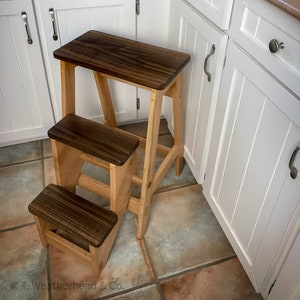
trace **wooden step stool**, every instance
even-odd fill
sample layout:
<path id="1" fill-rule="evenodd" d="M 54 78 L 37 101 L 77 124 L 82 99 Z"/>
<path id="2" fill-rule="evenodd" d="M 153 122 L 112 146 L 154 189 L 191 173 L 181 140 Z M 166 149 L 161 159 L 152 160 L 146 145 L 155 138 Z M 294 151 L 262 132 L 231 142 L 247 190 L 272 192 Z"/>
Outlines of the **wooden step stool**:
<path id="1" fill-rule="evenodd" d="M 151 197 L 168 171 L 171 165 L 175 162 L 176 168 L 176 175 L 180 175 L 183 168 L 184 139 L 183 70 L 190 60 L 190 55 L 180 52 L 93 30 L 90 30 L 54 51 L 53 56 L 61 61 L 62 116 L 72 113 L 76 113 L 75 100 L 75 68 L 79 66 L 93 71 L 99 95 L 104 116 L 104 123 L 111 127 L 118 127 L 111 94 L 109 88 L 108 80 L 115 80 L 150 91 L 150 102 L 148 120 L 147 139 L 140 138 L 141 146 L 145 147 L 144 163 L 142 176 L 135 175 L 132 179 L 134 183 L 141 186 L 140 198 L 131 197 L 127 208 L 138 217 L 137 235 L 139 239 L 143 238 L 148 225 Z M 170 96 L 173 100 L 173 106 L 174 144 L 171 148 L 158 144 L 158 134 L 163 100 L 163 96 Z M 155 171 L 155 162 L 157 152 L 165 156 L 159 168 Z"/>
<path id="2" fill-rule="evenodd" d="M 131 194 L 133 176 L 137 170 L 137 156 L 135 151 L 139 144 L 139 140 L 115 128 L 109 128 L 105 126 L 70 113 L 49 130 L 48 134 L 51 139 L 57 184 L 64 189 L 49 187 L 29 205 L 29 210 L 34 214 L 42 243 L 45 247 L 49 243 L 75 255 L 91 265 L 96 275 L 100 273 L 106 263 L 116 236 Z M 109 199 L 111 212 L 107 211 L 107 217 L 100 208 L 95 210 L 95 214 L 90 214 L 95 205 L 75 195 L 75 185 L 79 185 L 99 195 Z M 109 186 L 80 172 L 85 160 L 99 167 L 109 170 L 110 178 Z M 52 226 L 65 229 L 68 234 L 78 236 L 88 242 L 88 251 L 52 232 Z M 109 222 L 104 221 L 105 229 L 94 228 L 98 223 L 103 223 L 103 219 L 108 218 Z M 97 222 L 92 226 L 88 226 L 90 222 Z M 55 206 L 50 202 L 55 201 Z"/>

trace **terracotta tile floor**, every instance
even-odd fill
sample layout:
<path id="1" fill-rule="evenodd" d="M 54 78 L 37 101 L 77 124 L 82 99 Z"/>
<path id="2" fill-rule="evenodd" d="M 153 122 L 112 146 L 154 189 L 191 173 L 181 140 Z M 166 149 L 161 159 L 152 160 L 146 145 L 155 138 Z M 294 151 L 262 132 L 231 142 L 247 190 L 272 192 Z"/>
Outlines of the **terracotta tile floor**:
<path id="1" fill-rule="evenodd" d="M 187 165 L 181 176 L 176 177 L 173 167 L 169 171 L 152 200 L 149 228 L 143 240 L 136 240 L 136 216 L 129 212 L 126 213 L 106 267 L 99 278 L 94 278 L 89 267 L 74 258 L 54 248 L 45 249 L 41 246 L 32 216 L 27 212 L 27 205 L 41 190 L 46 185 L 55 181 L 52 156 L 49 140 L 45 140 L 0 148 L 0 299 L 152 299 L 183 299 L 226 300 L 263 299 L 254 290 L 230 245 L 208 205 Z M 173 143 L 165 122 L 162 121 L 160 131 L 160 142 L 167 144 Z M 78 193 L 100 205 L 107 205 L 107 201 L 78 188 Z M 146 123 L 123 126 L 128 130 L 145 136 Z M 108 174 L 96 172 L 93 166 L 86 164 L 83 171 L 106 180 Z M 161 158 L 159 157 L 156 164 L 159 165 Z M 138 194 L 139 190 L 135 189 L 134 193 Z M 141 149 L 139 155 L 143 154 Z"/>

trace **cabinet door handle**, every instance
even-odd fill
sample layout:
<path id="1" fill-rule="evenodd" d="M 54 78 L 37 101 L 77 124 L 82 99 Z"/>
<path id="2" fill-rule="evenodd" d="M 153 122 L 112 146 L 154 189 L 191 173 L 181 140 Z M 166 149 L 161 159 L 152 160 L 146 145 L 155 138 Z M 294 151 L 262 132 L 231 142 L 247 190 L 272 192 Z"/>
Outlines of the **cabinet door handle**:
<path id="1" fill-rule="evenodd" d="M 207 76 L 208 81 L 210 82 L 211 80 L 211 73 L 207 71 L 207 65 L 209 57 L 213 55 L 215 51 L 215 45 L 213 44 L 210 50 L 205 59 L 204 64 L 204 71 Z"/>
<path id="2" fill-rule="evenodd" d="M 298 174 L 298 169 L 294 166 L 294 162 L 298 152 L 300 149 L 300 144 L 298 144 L 298 145 L 293 152 L 289 163 L 290 175 L 292 179 L 296 179 Z"/>
<path id="3" fill-rule="evenodd" d="M 31 37 L 30 31 L 27 18 L 27 14 L 24 10 L 22 13 L 21 11 L 21 15 L 22 17 L 24 22 L 25 28 L 27 35 L 27 42 L 28 44 L 32 44 L 33 42 L 32 38 Z"/>
<path id="4" fill-rule="evenodd" d="M 51 19 L 53 30 L 53 36 L 52 36 L 54 41 L 58 40 L 57 29 L 56 31 L 55 15 L 54 10 L 55 9 L 51 8 L 50 7 L 49 12 Z"/>

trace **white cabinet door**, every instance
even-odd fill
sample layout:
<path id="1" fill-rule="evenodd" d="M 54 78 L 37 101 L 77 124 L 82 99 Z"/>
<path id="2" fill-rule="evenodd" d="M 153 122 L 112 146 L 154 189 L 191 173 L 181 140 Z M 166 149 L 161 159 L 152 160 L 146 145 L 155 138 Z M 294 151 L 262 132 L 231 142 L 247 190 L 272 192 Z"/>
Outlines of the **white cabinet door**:
<path id="1" fill-rule="evenodd" d="M 30 0 L 15 0 L 11 1 L 0 1 L 0 24 L 1 32 L 0 55 L 0 146 L 36 139 L 47 137 L 47 131 L 53 124 L 53 115 L 47 85 L 38 36 L 33 8 Z M 27 19 L 28 32 L 33 40 L 29 45 L 24 21 L 21 12 Z"/>
<path id="2" fill-rule="evenodd" d="M 206 177 L 204 184 L 204 193 L 213 210 L 235 250 L 255 288 L 259 291 L 264 289 L 270 275 L 281 245 L 287 239 L 289 226 L 293 220 L 294 214 L 300 202 L 300 178 L 293 179 L 290 177 L 289 162 L 294 150 L 300 142 L 300 102 L 233 43 L 229 43 L 224 72 L 218 100 Z M 296 162 L 298 168 L 300 168 L 300 158 Z"/>
<path id="3" fill-rule="evenodd" d="M 219 27 L 222 29 L 228 29 L 229 26 L 232 9 L 233 4 L 233 0 L 185 0 L 188 2 L 192 5 L 198 10 L 206 17 L 209 19 Z"/>
<path id="4" fill-rule="evenodd" d="M 145 43 L 149 43 L 158 46 L 163 47 L 167 47 L 168 39 L 169 8 L 171 0 L 163 0 L 165 1 L 157 0 L 146 1 L 140 0 L 140 12 L 137 18 L 137 40 Z M 140 120 L 147 119 L 149 114 L 150 100 L 151 95 L 150 91 L 144 89 L 138 88 L 137 91 L 137 95 L 140 101 L 139 106 L 137 110 L 137 119 Z M 161 112 L 164 114 L 164 111 Z"/>
<path id="5" fill-rule="evenodd" d="M 184 77 L 185 128 L 185 158 L 198 183 L 203 183 L 205 174 L 207 157 L 209 149 L 210 139 L 217 95 L 220 83 L 221 73 L 223 68 L 224 58 L 227 41 L 227 36 L 221 31 L 208 23 L 197 13 L 182 1 L 172 1 L 170 13 L 170 46 L 181 51 L 191 54 L 191 60 L 186 70 Z M 210 82 L 204 71 L 205 60 L 207 63 L 207 72 L 211 74 Z M 211 52 L 214 46 L 214 53 Z"/>
<path id="6" fill-rule="evenodd" d="M 283 300 L 281 299 L 290 300 L 300 300 L 300 261 L 299 257 L 300 251 L 300 233 L 299 233 L 291 249 L 287 258 L 279 275 L 271 292 L 269 297 L 266 299 L 271 300 Z"/>
<path id="7" fill-rule="evenodd" d="M 89 30 L 93 29 L 130 38 L 135 39 L 136 32 L 135 19 L 135 0 L 81 0 L 77 1 L 67 0 L 44 0 L 46 1 L 35 0 L 35 4 L 37 12 L 37 16 L 43 47 L 46 66 L 48 74 L 50 88 L 55 114 L 57 120 L 61 118 L 60 66 L 59 61 L 53 58 L 53 51 L 75 38 Z M 99 120 L 103 117 L 103 114 L 98 95 L 92 72 L 88 70 L 78 67 L 76 71 L 76 111 L 78 114 L 92 119 Z M 110 84 L 117 120 L 121 122 L 134 119 L 136 118 L 136 90 L 134 87 L 121 83 L 111 81 Z M 54 27 L 57 34 L 57 40 L 53 39 Z M 51 10 L 53 13 L 51 17 Z"/>

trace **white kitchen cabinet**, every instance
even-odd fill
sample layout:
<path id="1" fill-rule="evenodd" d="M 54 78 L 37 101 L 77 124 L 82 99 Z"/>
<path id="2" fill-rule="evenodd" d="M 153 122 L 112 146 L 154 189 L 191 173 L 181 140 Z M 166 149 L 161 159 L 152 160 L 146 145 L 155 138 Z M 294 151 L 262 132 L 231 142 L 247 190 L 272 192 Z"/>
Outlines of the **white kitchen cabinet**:
<path id="1" fill-rule="evenodd" d="M 232 17 L 232 25 L 230 29 L 230 34 L 234 39 L 241 46 L 260 63 L 268 69 L 272 75 L 276 77 L 285 85 L 298 96 L 300 96 L 300 22 L 295 18 L 288 15 L 283 11 L 272 4 L 268 1 L 264 0 L 238 0 L 235 5 L 234 19 Z M 270 47 L 274 53 L 268 48 Z"/>
<path id="2" fill-rule="evenodd" d="M 186 70 L 184 77 L 185 129 L 185 158 L 198 183 L 203 183 L 206 169 L 206 164 L 210 141 L 213 120 L 216 102 L 224 60 L 227 41 L 227 35 L 216 27 L 209 23 L 191 7 L 184 2 L 184 1 L 171 1 L 170 16 L 169 39 L 169 46 L 173 48 L 191 54 L 191 60 Z M 205 62 L 207 62 L 206 70 L 207 74 L 205 73 L 204 66 Z M 172 118 L 167 116 L 168 120 Z"/>
<path id="3" fill-rule="evenodd" d="M 192 5 L 206 17 L 220 28 L 224 30 L 228 29 L 230 21 L 231 13 L 234 0 L 185 0 L 188 2 Z"/>
<path id="4" fill-rule="evenodd" d="M 137 40 L 141 42 L 148 43 L 162 47 L 167 47 L 168 39 L 169 10 L 170 4 L 173 0 L 154 0 L 148 1 L 140 0 L 139 3 L 140 12 L 137 16 Z M 147 119 L 149 114 L 150 100 L 151 95 L 150 91 L 144 89 L 138 88 L 137 91 L 137 95 L 139 99 L 139 109 L 137 110 L 137 114 L 136 119 L 139 120 Z M 161 113 L 164 114 L 164 109 Z"/>
<path id="5" fill-rule="evenodd" d="M 135 0 L 81 0 L 77 1 L 67 0 L 45 0 L 47 1 L 34 0 L 41 39 L 48 78 L 55 115 L 58 121 L 61 117 L 60 65 L 59 61 L 53 58 L 53 51 L 80 35 L 91 29 L 97 30 L 129 38 L 136 39 L 136 27 Z M 96 120 L 101 120 L 103 114 L 92 72 L 88 70 L 78 67 L 76 71 L 76 113 L 83 116 Z M 120 122 L 136 119 L 136 88 L 119 82 L 111 81 L 110 84 L 117 120 Z"/>
<path id="6" fill-rule="evenodd" d="M 54 123 L 52 110 L 42 58 L 41 50 L 38 35 L 33 8 L 30 0 L 14 0 L 10 1 L 0 1 L 0 23 L 1 33 L 0 58 L 0 146 L 3 146 L 46 137 L 47 131 Z M 26 30 L 25 21 L 27 25 L 28 36 Z"/>
<path id="7" fill-rule="evenodd" d="M 229 42 L 225 67 L 219 94 L 207 169 L 207 175 L 204 184 L 204 194 L 243 265 L 254 287 L 266 297 L 269 289 L 272 284 L 271 278 L 280 257 L 280 253 L 289 237 L 291 224 L 294 223 L 300 204 L 300 176 L 294 179 L 290 177 L 289 163 L 292 155 L 300 141 L 300 101 L 247 54 L 232 42 Z M 300 152 L 294 162 L 296 168 L 300 169 Z"/>
<path id="8" fill-rule="evenodd" d="M 300 233 L 299 233 L 290 250 L 286 260 L 274 285 L 268 298 L 268 300 L 283 300 L 281 299 L 290 300 L 300 300 L 300 261 L 299 257 L 300 249 Z"/>

